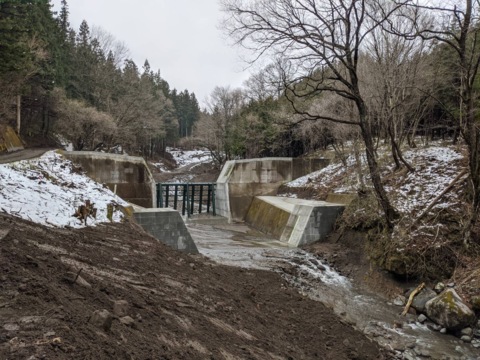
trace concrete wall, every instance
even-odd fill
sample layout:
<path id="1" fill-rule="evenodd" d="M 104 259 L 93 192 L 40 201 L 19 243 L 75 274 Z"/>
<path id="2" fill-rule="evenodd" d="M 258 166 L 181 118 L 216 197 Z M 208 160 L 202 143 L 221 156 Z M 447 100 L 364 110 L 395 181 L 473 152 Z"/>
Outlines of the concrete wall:
<path id="1" fill-rule="evenodd" d="M 155 209 L 136 209 L 134 213 L 134 218 L 143 229 L 150 234 L 163 243 L 177 250 L 193 254 L 197 254 L 198 250 L 179 212 L 172 209 L 164 208 L 159 208 Z"/>
<path id="2" fill-rule="evenodd" d="M 260 196 L 255 198 L 246 216 L 246 222 L 253 227 L 261 231 L 271 235 L 293 247 L 301 246 L 325 239 L 327 235 L 331 232 L 337 218 L 344 209 L 344 205 L 325 202 L 290 198 L 266 196 Z"/>
<path id="3" fill-rule="evenodd" d="M 216 213 L 233 221 L 243 221 L 254 198 L 261 195 L 276 195 L 279 187 L 284 183 L 320 169 L 328 165 L 329 159 L 264 158 L 262 159 L 254 159 L 229 161 L 225 164 L 217 181 L 216 198 Z"/>
<path id="4" fill-rule="evenodd" d="M 144 159 L 140 157 L 134 157 L 122 155 L 101 153 L 97 152 L 88 152 L 76 151 L 74 152 L 63 152 L 62 154 L 71 161 L 81 166 L 88 176 L 100 183 L 106 184 L 113 192 L 116 186 L 116 193 L 122 198 L 127 201 L 140 206 L 148 208 L 155 206 L 156 192 L 154 179 Z"/>

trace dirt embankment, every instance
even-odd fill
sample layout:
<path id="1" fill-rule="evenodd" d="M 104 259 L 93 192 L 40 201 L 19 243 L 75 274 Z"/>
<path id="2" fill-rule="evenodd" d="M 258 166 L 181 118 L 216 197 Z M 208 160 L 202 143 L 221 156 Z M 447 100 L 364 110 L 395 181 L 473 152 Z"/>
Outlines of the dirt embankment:
<path id="1" fill-rule="evenodd" d="M 52 229 L 0 214 L 0 229 L 7 229 L 0 238 L 0 359 L 336 359 L 377 359 L 388 358 L 375 343 L 340 320 L 321 304 L 302 297 L 275 273 L 219 266 L 200 256 L 193 257 L 172 251 L 131 224 L 113 224 L 77 230 Z M 99 325 L 92 321 L 94 312 L 103 308 L 113 316 L 111 327 L 108 320 Z M 119 300 L 124 300 L 123 305 L 114 309 Z"/>

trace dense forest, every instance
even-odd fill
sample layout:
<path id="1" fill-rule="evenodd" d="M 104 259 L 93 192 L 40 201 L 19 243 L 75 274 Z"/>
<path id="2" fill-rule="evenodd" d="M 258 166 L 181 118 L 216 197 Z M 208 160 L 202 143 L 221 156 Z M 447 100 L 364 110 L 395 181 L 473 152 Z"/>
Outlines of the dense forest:
<path id="1" fill-rule="evenodd" d="M 61 10 L 57 15 L 48 0 L 0 1 L 0 79 L 2 91 L 0 113 L 1 123 L 14 125 L 26 142 L 32 144 L 62 141 L 72 143 L 75 150 L 125 151 L 150 157 L 163 152 L 168 142 L 173 145 L 180 137 L 191 136 L 193 125 L 200 117 L 199 105 L 194 93 L 171 89 L 167 81 L 162 78 L 159 71 L 151 70 L 147 59 L 141 69 L 128 56 L 128 48 L 103 29 L 89 26 L 84 20 L 77 31 L 70 27 L 67 1 L 63 0 Z"/>
<path id="2" fill-rule="evenodd" d="M 152 70 L 147 60 L 140 69 L 128 56 L 128 48 L 103 29 L 91 27 L 84 20 L 78 30 L 70 28 L 68 2 L 63 0 L 60 13 L 54 13 L 48 0 L 5 0 L 0 2 L 0 122 L 15 127 L 27 144 L 69 142 L 77 150 L 96 150 L 129 153 L 152 157 L 163 153 L 167 145 L 182 143 L 209 148 L 219 165 L 229 159 L 274 156 L 300 156 L 331 145 L 342 159 L 344 146 L 352 143 L 356 155 L 365 154 L 373 187 L 389 229 L 398 217 L 385 191 L 379 169 L 377 150 L 379 144 L 387 144 L 391 150 L 391 161 L 397 169 L 415 170 L 403 156 L 404 149 L 417 147 L 419 141 L 439 137 L 467 146 L 471 185 L 472 227 L 480 210 L 480 129 L 478 119 L 479 16 L 480 6 L 473 0 L 438 2 L 368 0 L 286 1 L 269 2 L 222 0 L 222 7 L 227 19 L 222 25 L 225 32 L 234 41 L 251 49 L 255 59 L 262 58 L 267 65 L 251 75 L 242 88 L 216 87 L 202 110 L 193 92 L 173 90 L 158 70 Z"/>

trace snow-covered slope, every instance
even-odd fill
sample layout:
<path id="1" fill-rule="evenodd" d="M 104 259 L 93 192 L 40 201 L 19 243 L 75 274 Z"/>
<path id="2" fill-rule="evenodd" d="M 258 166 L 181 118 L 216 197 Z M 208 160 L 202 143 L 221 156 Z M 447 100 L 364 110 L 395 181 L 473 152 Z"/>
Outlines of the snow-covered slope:
<path id="1" fill-rule="evenodd" d="M 126 206 L 126 202 L 101 185 L 75 170 L 73 164 L 54 151 L 49 151 L 38 159 L 20 161 L 0 166 L 0 210 L 25 219 L 50 226 L 62 227 L 67 226 L 78 228 L 83 226 L 79 220 L 73 216 L 75 209 L 84 204 L 86 200 L 90 200 L 97 209 L 96 219 L 88 218 L 88 226 L 107 221 L 107 204 L 114 202 Z M 121 216 L 119 211 L 113 213 L 113 221 L 121 221 Z"/>
<path id="2" fill-rule="evenodd" d="M 403 214 L 415 214 L 427 207 L 433 199 L 441 193 L 465 168 L 461 147 L 435 144 L 429 147 L 407 150 L 404 154 L 405 159 L 411 164 L 415 171 L 411 172 L 402 171 L 394 173 L 392 164 L 385 168 L 382 176 L 386 182 L 386 190 L 395 207 Z M 284 196 L 295 196 L 297 195 L 288 193 L 288 189 L 303 188 L 312 188 L 318 193 L 325 194 L 329 192 L 342 193 L 347 192 L 354 193 L 359 189 L 358 174 L 355 160 L 352 154 L 346 161 L 346 167 L 338 161 L 331 164 L 323 169 L 292 181 L 286 184 Z M 460 202 L 454 191 L 445 195 L 443 199 L 435 205 L 434 209 L 458 206 Z M 369 175 L 364 156 L 362 156 L 362 165 L 365 185 L 370 186 Z M 389 164 L 393 163 L 387 150 L 383 149 L 380 154 Z"/>
<path id="3" fill-rule="evenodd" d="M 176 164 L 176 168 L 180 168 L 193 165 L 197 165 L 203 163 L 209 163 L 213 161 L 212 157 L 209 151 L 205 149 L 189 150 L 184 150 L 168 147 L 167 147 L 166 151 L 171 154 Z M 157 163 L 153 163 L 153 165 L 163 172 L 170 172 L 163 162 L 159 162 Z"/>

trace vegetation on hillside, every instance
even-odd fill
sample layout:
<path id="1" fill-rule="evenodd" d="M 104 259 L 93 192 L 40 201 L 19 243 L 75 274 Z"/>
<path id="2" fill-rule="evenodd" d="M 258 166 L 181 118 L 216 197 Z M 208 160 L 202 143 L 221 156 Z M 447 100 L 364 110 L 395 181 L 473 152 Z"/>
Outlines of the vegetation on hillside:
<path id="1" fill-rule="evenodd" d="M 56 140 L 58 135 L 72 144 L 75 150 L 94 150 L 115 151 L 119 149 L 149 157 L 163 152 L 168 142 L 173 143 L 183 136 L 191 135 L 193 124 L 199 119 L 200 113 L 199 105 L 194 93 L 171 89 L 167 81 L 161 77 L 160 72 L 152 70 L 147 59 L 141 70 L 128 56 L 128 47 L 101 28 L 91 28 L 85 20 L 77 31 L 70 27 L 67 1 L 63 0 L 60 14 L 53 13 L 49 0 L 5 0 L 0 3 L 0 122 L 12 125 L 28 143 L 50 143 Z"/>

